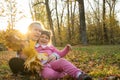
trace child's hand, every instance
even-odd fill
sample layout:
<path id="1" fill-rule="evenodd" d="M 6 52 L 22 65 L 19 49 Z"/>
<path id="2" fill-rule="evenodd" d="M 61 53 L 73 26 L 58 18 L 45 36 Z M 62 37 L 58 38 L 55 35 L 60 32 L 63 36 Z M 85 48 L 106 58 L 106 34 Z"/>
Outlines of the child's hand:
<path id="1" fill-rule="evenodd" d="M 56 60 L 56 56 L 54 55 L 50 55 L 48 58 L 47 63 L 48 63 L 52 61 Z"/>
<path id="2" fill-rule="evenodd" d="M 27 58 L 27 56 L 21 51 L 17 53 L 17 55 L 18 57 L 23 59 L 24 60 L 28 59 Z"/>
<path id="3" fill-rule="evenodd" d="M 72 50 L 72 46 L 69 44 L 67 44 L 66 47 L 70 50 Z"/>

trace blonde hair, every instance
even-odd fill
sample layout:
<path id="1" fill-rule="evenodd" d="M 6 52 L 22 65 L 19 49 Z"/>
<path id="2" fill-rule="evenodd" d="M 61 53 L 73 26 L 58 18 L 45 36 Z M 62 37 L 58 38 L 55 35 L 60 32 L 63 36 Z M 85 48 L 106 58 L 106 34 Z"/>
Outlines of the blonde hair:
<path id="1" fill-rule="evenodd" d="M 43 25 L 40 21 L 34 21 L 28 26 L 28 30 L 26 36 L 27 40 L 28 40 L 30 35 L 29 35 L 35 24 L 40 25 L 41 30 L 45 30 L 44 26 Z"/>
<path id="2" fill-rule="evenodd" d="M 39 21 L 33 21 L 28 27 L 28 31 L 32 31 L 30 30 L 34 27 L 32 26 L 36 24 L 40 25 L 42 30 L 44 30 L 44 28 L 43 24 Z"/>

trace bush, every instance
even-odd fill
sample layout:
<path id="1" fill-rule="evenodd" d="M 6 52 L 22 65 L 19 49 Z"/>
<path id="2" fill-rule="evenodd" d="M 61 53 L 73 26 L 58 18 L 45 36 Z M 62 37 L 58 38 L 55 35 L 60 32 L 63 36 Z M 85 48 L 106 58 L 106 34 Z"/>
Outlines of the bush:
<path id="1" fill-rule="evenodd" d="M 0 51 L 6 51 L 7 50 L 6 46 L 2 43 L 0 43 Z"/>

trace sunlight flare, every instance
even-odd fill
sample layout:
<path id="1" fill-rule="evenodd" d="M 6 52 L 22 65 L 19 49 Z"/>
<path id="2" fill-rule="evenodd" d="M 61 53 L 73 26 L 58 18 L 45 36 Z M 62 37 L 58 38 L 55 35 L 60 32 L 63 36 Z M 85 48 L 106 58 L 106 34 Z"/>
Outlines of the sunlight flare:
<path id="1" fill-rule="evenodd" d="M 33 21 L 30 19 L 24 19 L 20 20 L 20 21 L 16 23 L 15 29 L 19 30 L 20 32 L 24 34 L 27 33 L 28 28 L 29 24 Z"/>

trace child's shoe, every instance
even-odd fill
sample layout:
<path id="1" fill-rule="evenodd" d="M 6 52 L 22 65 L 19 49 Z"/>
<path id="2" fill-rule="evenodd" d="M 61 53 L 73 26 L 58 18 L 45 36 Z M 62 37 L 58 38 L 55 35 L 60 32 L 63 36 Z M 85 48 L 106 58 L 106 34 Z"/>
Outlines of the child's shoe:
<path id="1" fill-rule="evenodd" d="M 80 74 L 77 80 L 92 80 L 92 77 L 86 74 L 82 73 L 83 74 Z"/>

